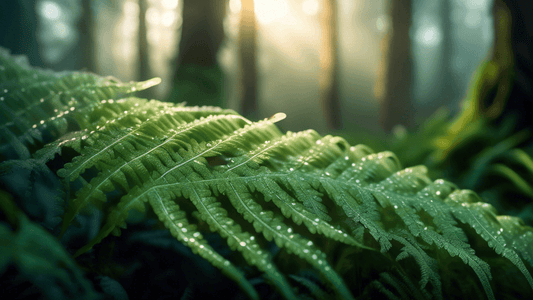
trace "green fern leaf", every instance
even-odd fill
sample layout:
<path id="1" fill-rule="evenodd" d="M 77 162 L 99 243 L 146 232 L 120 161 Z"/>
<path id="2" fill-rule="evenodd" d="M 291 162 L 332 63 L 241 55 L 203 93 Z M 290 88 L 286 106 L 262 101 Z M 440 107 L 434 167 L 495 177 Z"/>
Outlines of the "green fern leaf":
<path id="1" fill-rule="evenodd" d="M 83 255 L 111 234 L 118 235 L 128 226 L 128 216 L 133 209 L 142 213 L 153 212 L 176 239 L 236 281 L 247 296 L 255 300 L 259 297 L 252 285 L 248 282 L 238 263 L 222 257 L 202 236 L 206 230 L 214 231 L 250 266 L 262 273 L 284 298 L 295 300 L 298 296 L 287 279 L 292 267 L 315 269 L 340 300 L 364 296 L 364 286 L 373 282 L 392 298 L 410 294 L 422 299 L 432 294 L 437 300 L 450 293 L 447 283 L 454 279 L 447 272 L 446 262 L 457 261 L 461 272 L 476 274 L 478 285 L 489 300 L 516 293 L 512 285 L 502 288 L 492 278 L 493 257 L 499 257 L 498 263 L 520 271 L 525 282 L 533 289 L 532 268 L 533 230 L 514 218 L 498 216 L 491 206 L 481 202 L 473 192 L 459 190 L 452 184 L 441 180 L 431 181 L 424 166 L 403 169 L 395 155 L 388 151 L 376 153 L 364 145 L 350 146 L 342 137 L 322 136 L 311 130 L 284 134 L 274 125 L 286 116 L 281 113 L 257 122 L 250 121 L 230 110 L 210 107 L 189 107 L 133 97 L 130 93 L 157 83 L 158 79 L 139 83 L 121 83 L 117 80 L 84 73 L 55 73 L 31 69 L 26 62 L 16 60 L 1 50 L 0 55 L 0 82 L 9 92 L 0 93 L 4 117 L 0 147 L 1 156 L 28 160 L 31 156 L 43 165 L 58 157 L 66 161 L 56 174 L 63 178 L 67 197 L 61 232 L 65 233 L 79 214 L 95 206 L 103 215 L 102 225 L 95 237 L 74 255 Z M 354 274 L 376 274 L 374 278 L 355 276 L 336 264 L 336 253 L 348 251 L 360 264 L 353 263 Z M 283 251 L 273 256 L 265 246 L 271 241 Z M 383 277 L 383 282 L 374 280 L 379 273 L 388 274 L 395 269 L 398 277 Z M 286 256 L 291 258 L 286 267 L 278 262 Z M 14 163 L 0 164 L 3 172 Z M 533 290 L 519 291 L 530 295 Z"/>

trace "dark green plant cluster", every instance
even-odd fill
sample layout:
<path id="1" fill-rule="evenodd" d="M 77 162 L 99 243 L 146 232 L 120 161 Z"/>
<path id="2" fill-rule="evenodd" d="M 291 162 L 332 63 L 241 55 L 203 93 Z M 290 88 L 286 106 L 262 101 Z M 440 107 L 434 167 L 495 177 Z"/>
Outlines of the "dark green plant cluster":
<path id="1" fill-rule="evenodd" d="M 387 151 L 375 153 L 365 145 L 351 146 L 341 137 L 321 136 L 312 130 L 282 134 L 274 124 L 286 116 L 281 114 L 253 123 L 232 111 L 213 107 L 190 107 L 134 97 L 132 93 L 159 83 L 157 79 L 136 83 L 122 83 L 115 79 L 79 72 L 56 73 L 32 68 L 21 58 L 13 57 L 0 50 L 0 146 L 2 183 L 25 212 L 46 228 L 32 231 L 44 237 L 38 240 L 27 234 L 27 218 L 10 204 L 2 206 L 5 221 L 2 225 L 0 244 L 5 281 L 14 285 L 22 279 L 35 280 L 26 270 L 53 277 L 48 288 L 62 291 L 62 298 L 97 297 L 124 299 L 140 295 L 138 282 L 150 282 L 152 297 L 175 287 L 174 298 L 203 298 L 220 294 L 205 295 L 207 284 L 217 294 L 225 279 L 200 278 L 203 269 L 215 268 L 238 285 L 240 292 L 232 291 L 232 299 L 299 299 L 367 299 L 379 297 L 394 299 L 500 298 L 533 295 L 533 230 L 516 217 L 499 216 L 492 206 L 483 202 L 473 191 L 459 189 L 445 180 L 430 180 L 424 165 L 403 169 L 395 155 Z M 32 261 L 12 254 L 27 246 L 16 241 L 29 239 L 52 250 L 34 260 L 57 262 L 39 270 Z M 40 203 L 42 213 L 30 210 L 31 201 Z M 188 277 L 188 284 L 179 283 L 175 276 Z M 11 203 L 10 196 L 2 192 L 2 200 Z M 140 279 L 137 269 L 150 274 Z M 74 253 L 75 265 L 67 252 Z M 140 262 L 135 257 L 147 258 Z"/>
<path id="2" fill-rule="evenodd" d="M 462 187 L 475 190 L 488 202 L 495 206 L 501 213 L 520 216 L 529 226 L 533 225 L 533 136 L 530 127 L 524 125 L 524 119 L 528 119 L 528 111 L 515 112 L 512 106 L 522 102 L 530 102 L 528 98 L 520 98 L 510 93 L 513 76 L 512 68 L 502 66 L 497 57 L 483 62 L 473 75 L 467 95 L 463 101 L 460 113 L 452 119 L 444 109 L 435 113 L 417 132 L 409 133 L 404 130 L 398 130 L 387 147 L 395 151 L 403 162 L 410 164 L 425 164 L 431 171 L 432 176 L 449 179 Z M 411 147 L 414 143 L 418 147 Z"/>

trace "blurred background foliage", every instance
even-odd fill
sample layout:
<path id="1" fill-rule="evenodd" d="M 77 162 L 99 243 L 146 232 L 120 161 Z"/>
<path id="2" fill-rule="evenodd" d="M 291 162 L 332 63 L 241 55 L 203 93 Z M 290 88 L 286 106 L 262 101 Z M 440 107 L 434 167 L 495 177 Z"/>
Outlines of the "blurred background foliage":
<path id="1" fill-rule="evenodd" d="M 383 132 L 379 123 L 380 103 L 384 88 L 375 80 L 386 77 L 387 69 L 383 64 L 388 37 L 393 36 L 394 50 L 407 49 L 396 56 L 410 65 L 389 73 L 399 80 L 404 80 L 407 94 L 396 87 L 395 95 L 405 94 L 411 97 L 398 102 L 410 102 L 409 109 L 401 117 L 389 116 L 390 124 L 409 124 L 414 130 L 439 107 L 445 106 L 454 114 L 459 111 L 459 104 L 465 93 L 472 73 L 489 52 L 493 41 L 493 0 L 401 0 L 395 1 L 335 0 L 88 0 L 15 0 L 0 3 L 1 25 L 0 44 L 16 53 L 28 55 L 32 65 L 61 70 L 83 69 L 125 80 L 140 80 L 156 76 L 163 78 L 162 84 L 149 96 L 172 101 L 187 101 L 190 105 L 215 104 L 242 111 L 242 98 L 247 94 L 257 103 L 253 113 L 260 119 L 280 111 L 286 112 L 289 118 L 281 124 L 285 129 L 294 131 L 313 128 L 323 134 L 335 127 L 321 98 L 333 94 L 324 90 L 334 85 L 337 106 L 336 119 L 342 121 L 340 129 L 349 132 L 359 130 L 374 133 Z M 255 79 L 255 93 L 242 86 L 242 77 Z"/>

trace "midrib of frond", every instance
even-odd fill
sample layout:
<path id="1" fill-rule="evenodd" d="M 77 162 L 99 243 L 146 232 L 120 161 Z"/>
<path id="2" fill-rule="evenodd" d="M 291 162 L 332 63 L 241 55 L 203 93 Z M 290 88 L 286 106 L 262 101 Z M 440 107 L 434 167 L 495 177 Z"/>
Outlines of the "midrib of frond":
<path id="1" fill-rule="evenodd" d="M 151 118 L 168 114 L 178 118 L 184 121 L 190 121 L 203 116 L 226 114 L 236 114 L 234 111 L 225 109 L 210 107 L 186 107 L 179 105 L 151 100 L 142 99 L 133 97 L 118 99 L 114 101 L 109 101 L 110 99 L 100 101 L 102 105 L 82 107 L 74 112 L 72 116 L 83 130 L 75 133 L 75 137 L 71 137 L 67 140 L 63 137 L 46 145 L 44 148 L 54 148 L 70 147 L 81 154 L 81 157 L 76 157 L 74 160 L 83 159 L 86 151 L 82 151 L 81 141 L 91 144 L 91 140 L 100 139 L 94 135 L 105 134 L 108 125 L 116 127 L 116 130 L 134 130 L 144 122 L 149 123 Z M 77 176 L 76 172 L 81 171 L 81 167 L 75 172 L 67 172 L 61 169 L 58 175 L 65 178 L 69 181 Z M 39 150 L 34 154 L 37 158 L 42 156 Z M 88 164 L 91 161 L 86 161 L 84 165 Z"/>
<path id="2" fill-rule="evenodd" d="M 159 118 L 169 116 L 165 114 L 161 114 L 159 115 L 155 115 L 156 119 L 151 121 L 149 120 L 137 128 L 116 139 L 104 147 L 93 154 L 88 158 L 84 158 L 81 164 L 78 164 L 74 169 L 68 168 L 66 172 L 62 172 L 60 175 L 65 178 L 75 179 L 75 175 L 79 174 L 83 168 L 101 157 L 102 153 L 113 148 L 126 139 L 132 137 L 138 133 L 142 133 L 144 137 L 149 136 L 162 138 L 168 131 L 160 130 L 156 132 L 145 133 L 146 127 L 152 127 L 152 125 L 157 125 Z M 182 123 L 178 131 L 177 131 L 160 144 L 155 145 L 145 152 L 122 165 L 117 167 L 113 174 L 119 171 L 128 164 L 144 157 L 156 150 L 166 145 L 175 139 L 178 135 L 182 135 L 216 120 L 224 118 L 231 119 L 239 119 L 249 123 L 249 121 L 242 117 L 237 115 L 225 115 L 225 114 L 202 119 L 198 122 Z M 97 129 L 100 130 L 104 130 L 105 126 Z"/>
<path id="3" fill-rule="evenodd" d="M 212 147 L 207 147 L 206 149 L 182 162 L 180 162 L 165 172 L 165 173 L 161 174 L 160 178 L 164 178 L 166 182 L 165 176 L 171 172 L 201 157 L 206 157 L 208 153 L 215 151 L 218 148 L 225 143 L 230 141 L 231 137 L 217 143 L 214 141 L 212 142 L 216 144 Z M 247 121 L 245 118 L 235 115 L 230 115 L 229 118 L 241 119 Z M 174 136 L 184 133 L 187 130 L 184 130 L 180 132 L 177 132 Z"/>
<path id="4" fill-rule="evenodd" d="M 94 190 L 98 190 L 102 183 L 106 182 L 110 178 L 128 165 L 147 156 L 153 152 L 173 141 L 179 135 L 185 134 L 209 123 L 222 119 L 234 119 L 247 120 L 237 115 L 221 115 L 219 116 L 215 116 L 201 120 L 198 122 L 194 122 L 183 124 L 183 126 L 179 127 L 180 130 L 176 132 L 164 141 L 151 147 L 145 152 L 127 161 L 123 164 L 118 166 L 108 177 L 103 179 L 101 183 L 94 188 Z M 62 177 L 75 179 L 74 174 L 78 175 L 83 168 L 101 157 L 105 151 L 113 148 L 118 144 L 119 144 L 127 138 L 131 137 L 138 138 L 133 135 L 140 133 L 144 133 L 141 138 L 148 137 L 147 133 L 141 132 L 145 129 L 143 126 L 131 131 L 107 145 L 86 159 L 84 158 L 81 164 L 72 169 L 67 169 L 68 171 L 61 174 Z M 167 132 L 161 130 L 156 136 L 160 138 Z M 182 164 L 189 162 L 199 156 L 197 156 Z M 152 123 L 145 123 L 147 128 Z M 132 144 L 135 144 L 136 140 L 132 140 Z M 154 124 L 158 123 L 156 119 L 153 123 Z M 164 177 L 165 173 L 160 177 Z"/>
<path id="5" fill-rule="evenodd" d="M 168 143 L 175 141 L 175 137 L 203 127 L 207 125 L 211 125 L 216 121 L 226 122 L 227 130 L 226 134 L 237 129 L 236 121 L 248 121 L 242 117 L 237 115 L 212 115 L 194 122 L 182 124 L 181 128 L 169 138 L 158 145 L 151 145 L 148 149 L 138 156 L 129 160 L 125 160 L 123 164 L 118 164 L 116 168 L 103 177 L 99 176 L 91 180 L 91 185 L 87 185 L 81 189 L 76 198 L 69 207 L 63 223 L 61 234 L 65 232 L 68 226 L 81 209 L 88 205 L 93 199 L 92 194 L 98 191 L 101 191 L 104 185 L 110 185 L 112 178 L 122 177 L 122 182 L 127 181 L 123 169 L 134 164 L 138 160 L 140 160 Z M 65 169 L 59 171 L 58 174 L 63 177 L 72 180 L 76 178 L 79 170 L 103 155 L 104 151 L 112 148 L 128 137 L 135 139 L 131 142 L 133 145 L 138 137 L 133 135 L 145 127 L 149 127 L 153 124 L 157 125 L 157 119 L 150 123 L 145 122 L 143 126 L 134 131 L 130 131 L 122 137 L 117 139 L 110 145 L 106 146 L 95 153 L 88 158 L 80 158 L 81 162 L 78 166 L 72 169 L 67 165 Z M 159 132 L 159 136 L 163 135 L 167 132 L 163 129 Z M 188 160 L 188 163 L 199 157 L 199 155 Z M 143 138 L 149 133 L 145 133 L 139 138 Z M 141 161 L 140 166 L 144 169 L 144 165 Z M 137 171 L 134 167 L 132 172 Z M 168 115 L 161 115 L 162 118 Z M 107 200 L 104 198 L 99 201 Z M 158 132 L 151 132 L 156 134 Z"/>

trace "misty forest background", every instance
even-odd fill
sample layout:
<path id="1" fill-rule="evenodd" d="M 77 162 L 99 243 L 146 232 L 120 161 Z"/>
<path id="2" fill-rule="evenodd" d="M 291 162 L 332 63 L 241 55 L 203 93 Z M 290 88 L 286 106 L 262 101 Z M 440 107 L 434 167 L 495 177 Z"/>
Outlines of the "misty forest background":
<path id="1" fill-rule="evenodd" d="M 533 31 L 533 2 L 529 0 L 9 0 L 0 0 L 0 46 L 27 57 L 32 66 L 57 70 L 84 70 L 126 81 L 162 77 L 162 84 L 141 92 L 137 96 L 191 105 L 211 105 L 232 109 L 254 121 L 284 112 L 288 118 L 276 124 L 284 131 L 316 130 L 321 134 L 342 135 L 351 144 L 367 144 L 377 151 L 390 150 L 396 153 L 404 167 L 422 164 L 427 165 L 431 179 L 442 178 L 454 182 L 461 188 L 474 190 L 503 215 L 519 216 L 528 226 L 533 226 L 533 120 L 533 60 L 531 54 Z M 131 226 L 120 239 L 111 237 L 90 260 L 78 259 L 77 263 L 86 267 L 87 277 L 101 290 L 112 281 L 116 293 L 113 299 L 154 298 L 154 290 L 171 298 L 197 296 L 202 299 L 207 283 L 217 297 L 233 287 L 223 275 L 216 289 L 210 277 L 215 270 L 169 235 L 168 231 L 153 231 L 154 219 Z M 25 183 L 9 172 L 0 175 L 0 197 L 5 188 L 33 222 L 45 219 L 46 206 L 59 192 L 59 180 L 42 177 L 41 181 L 56 180 L 57 186 L 46 185 L 46 192 L 27 194 Z M 36 276 L 23 276 L 13 265 L 0 278 L 13 284 L 5 292 L 32 300 L 42 293 L 52 295 L 55 287 L 45 280 L 41 290 L 35 288 L 43 278 Z M 70 252 L 86 244 L 71 246 L 68 241 L 80 242 L 100 227 L 99 222 L 87 221 L 87 226 L 62 244 Z M 178 246 L 163 251 L 150 245 L 169 238 Z M 221 251 L 231 252 L 214 234 L 207 234 Z M 0 222 L 8 216 L 4 208 L 0 213 Z M 264 285 L 266 295 L 277 295 Z M 181 260 L 192 260 L 194 264 L 181 264 Z"/>
<path id="2" fill-rule="evenodd" d="M 16 53 L 28 55 L 31 65 L 60 70 L 87 70 L 103 75 L 112 75 L 124 81 L 162 77 L 162 84 L 141 96 L 177 102 L 187 101 L 188 105 L 213 105 L 231 108 L 252 119 L 269 117 L 277 112 L 285 112 L 289 117 L 279 124 L 282 129 L 296 131 L 312 128 L 322 134 L 337 133 L 383 135 L 399 123 L 414 130 L 442 105 L 454 113 L 458 112 L 473 71 L 489 53 L 493 41 L 492 0 L 405 0 L 399 1 L 327 0 L 87 0 L 18 0 L 0 2 L 0 45 Z"/>

